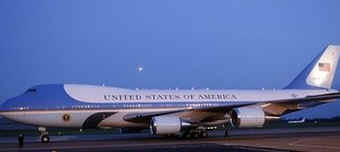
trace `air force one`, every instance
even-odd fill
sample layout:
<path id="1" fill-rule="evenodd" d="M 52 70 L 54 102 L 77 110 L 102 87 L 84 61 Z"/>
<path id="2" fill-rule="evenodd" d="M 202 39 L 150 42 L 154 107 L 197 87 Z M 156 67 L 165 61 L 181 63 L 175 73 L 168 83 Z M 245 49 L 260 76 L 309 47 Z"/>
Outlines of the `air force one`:
<path id="1" fill-rule="evenodd" d="M 41 134 L 41 142 L 48 142 L 50 139 L 45 128 L 52 127 L 77 128 L 85 129 L 94 128 L 131 128 L 150 129 L 151 134 L 156 135 L 178 135 L 184 137 L 202 137 L 207 136 L 207 129 L 215 127 L 230 124 L 234 127 L 242 128 L 253 127 L 262 127 L 268 120 L 275 119 L 279 119 L 282 115 L 334 101 L 340 97 L 340 92 L 332 87 L 338 63 L 340 46 L 330 45 L 319 55 L 286 87 L 282 89 L 270 90 L 191 90 L 144 90 L 146 89 L 137 90 L 100 86 L 69 84 L 51 84 L 34 86 L 22 94 L 8 100 L 0 106 L 0 115 L 9 119 L 22 123 L 37 126 Z"/>

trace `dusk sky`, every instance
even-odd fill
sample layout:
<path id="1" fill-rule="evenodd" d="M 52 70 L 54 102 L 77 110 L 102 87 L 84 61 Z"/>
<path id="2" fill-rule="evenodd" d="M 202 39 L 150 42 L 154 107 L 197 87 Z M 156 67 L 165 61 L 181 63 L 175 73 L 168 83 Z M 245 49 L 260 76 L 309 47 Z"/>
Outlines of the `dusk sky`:
<path id="1" fill-rule="evenodd" d="M 96 1 L 78 0 L 58 0 L 54 1 L 38 0 L 31 1 L 23 0 L 0 0 L 0 103 L 11 97 L 21 94 L 29 87 L 40 84 L 61 83 L 74 83 L 102 85 L 129 88 L 185 88 L 240 89 L 283 88 L 298 75 L 309 62 L 329 44 L 340 44 L 340 0 L 286 0 L 282 1 L 266 0 L 257 1 L 247 0 L 219 0 L 211 1 L 189 0 L 116 0 L 112 1 L 104 0 Z M 302 112 L 294 116 L 331 117 L 340 114 L 340 101 Z M 335 88 L 340 89 L 340 74 L 337 74 Z M 138 73 L 137 66 L 141 66 L 145 69 Z"/>

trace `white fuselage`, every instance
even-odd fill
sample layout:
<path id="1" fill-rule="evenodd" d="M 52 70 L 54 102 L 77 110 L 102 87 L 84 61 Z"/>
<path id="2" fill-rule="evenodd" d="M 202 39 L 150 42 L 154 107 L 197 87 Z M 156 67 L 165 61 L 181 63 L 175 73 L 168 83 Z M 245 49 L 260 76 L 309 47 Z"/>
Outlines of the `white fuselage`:
<path id="1" fill-rule="evenodd" d="M 317 90 L 297 90 L 293 89 L 285 90 L 133 90 L 98 86 L 82 85 L 64 85 L 63 88 L 72 103 L 71 105 L 66 101 L 59 101 L 53 107 L 51 103 L 46 109 L 39 108 L 39 104 L 31 107 L 30 105 L 22 106 L 21 104 L 13 105 L 6 111 L 1 112 L 2 115 L 10 119 L 29 124 L 40 126 L 63 127 L 71 127 L 78 128 L 82 127 L 89 117 L 98 113 L 116 113 L 107 117 L 97 124 L 101 127 L 144 127 L 148 124 L 130 122 L 123 119 L 127 114 L 136 113 L 142 113 L 166 111 L 172 110 L 189 109 L 209 107 L 216 107 L 226 105 L 245 104 L 270 101 L 287 100 L 322 94 L 335 92 L 337 90 L 327 90 L 323 89 Z M 65 114 L 70 116 L 69 120 L 64 119 Z M 42 102 L 37 94 L 36 100 Z M 176 114 L 183 116 L 184 114 Z"/>

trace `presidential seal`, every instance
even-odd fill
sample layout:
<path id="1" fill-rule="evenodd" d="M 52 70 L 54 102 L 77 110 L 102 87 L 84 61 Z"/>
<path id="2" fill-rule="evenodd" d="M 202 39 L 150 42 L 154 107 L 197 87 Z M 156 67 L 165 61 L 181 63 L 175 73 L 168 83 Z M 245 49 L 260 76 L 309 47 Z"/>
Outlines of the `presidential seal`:
<path id="1" fill-rule="evenodd" d="M 69 114 L 64 114 L 62 117 L 63 121 L 67 122 L 70 121 L 71 117 Z"/>

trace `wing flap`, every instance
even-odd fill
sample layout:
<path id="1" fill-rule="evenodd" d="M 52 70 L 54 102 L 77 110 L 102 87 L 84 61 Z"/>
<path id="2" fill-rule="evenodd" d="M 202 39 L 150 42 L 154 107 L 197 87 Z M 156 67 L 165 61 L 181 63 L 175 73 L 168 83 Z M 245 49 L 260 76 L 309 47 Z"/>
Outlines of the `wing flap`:
<path id="1" fill-rule="evenodd" d="M 123 118 L 125 121 L 137 122 L 139 123 L 143 122 L 147 122 L 153 117 L 157 116 L 171 114 L 185 111 L 188 109 L 183 109 L 181 110 L 173 110 L 158 112 L 139 113 L 133 113 L 125 115 Z"/>

